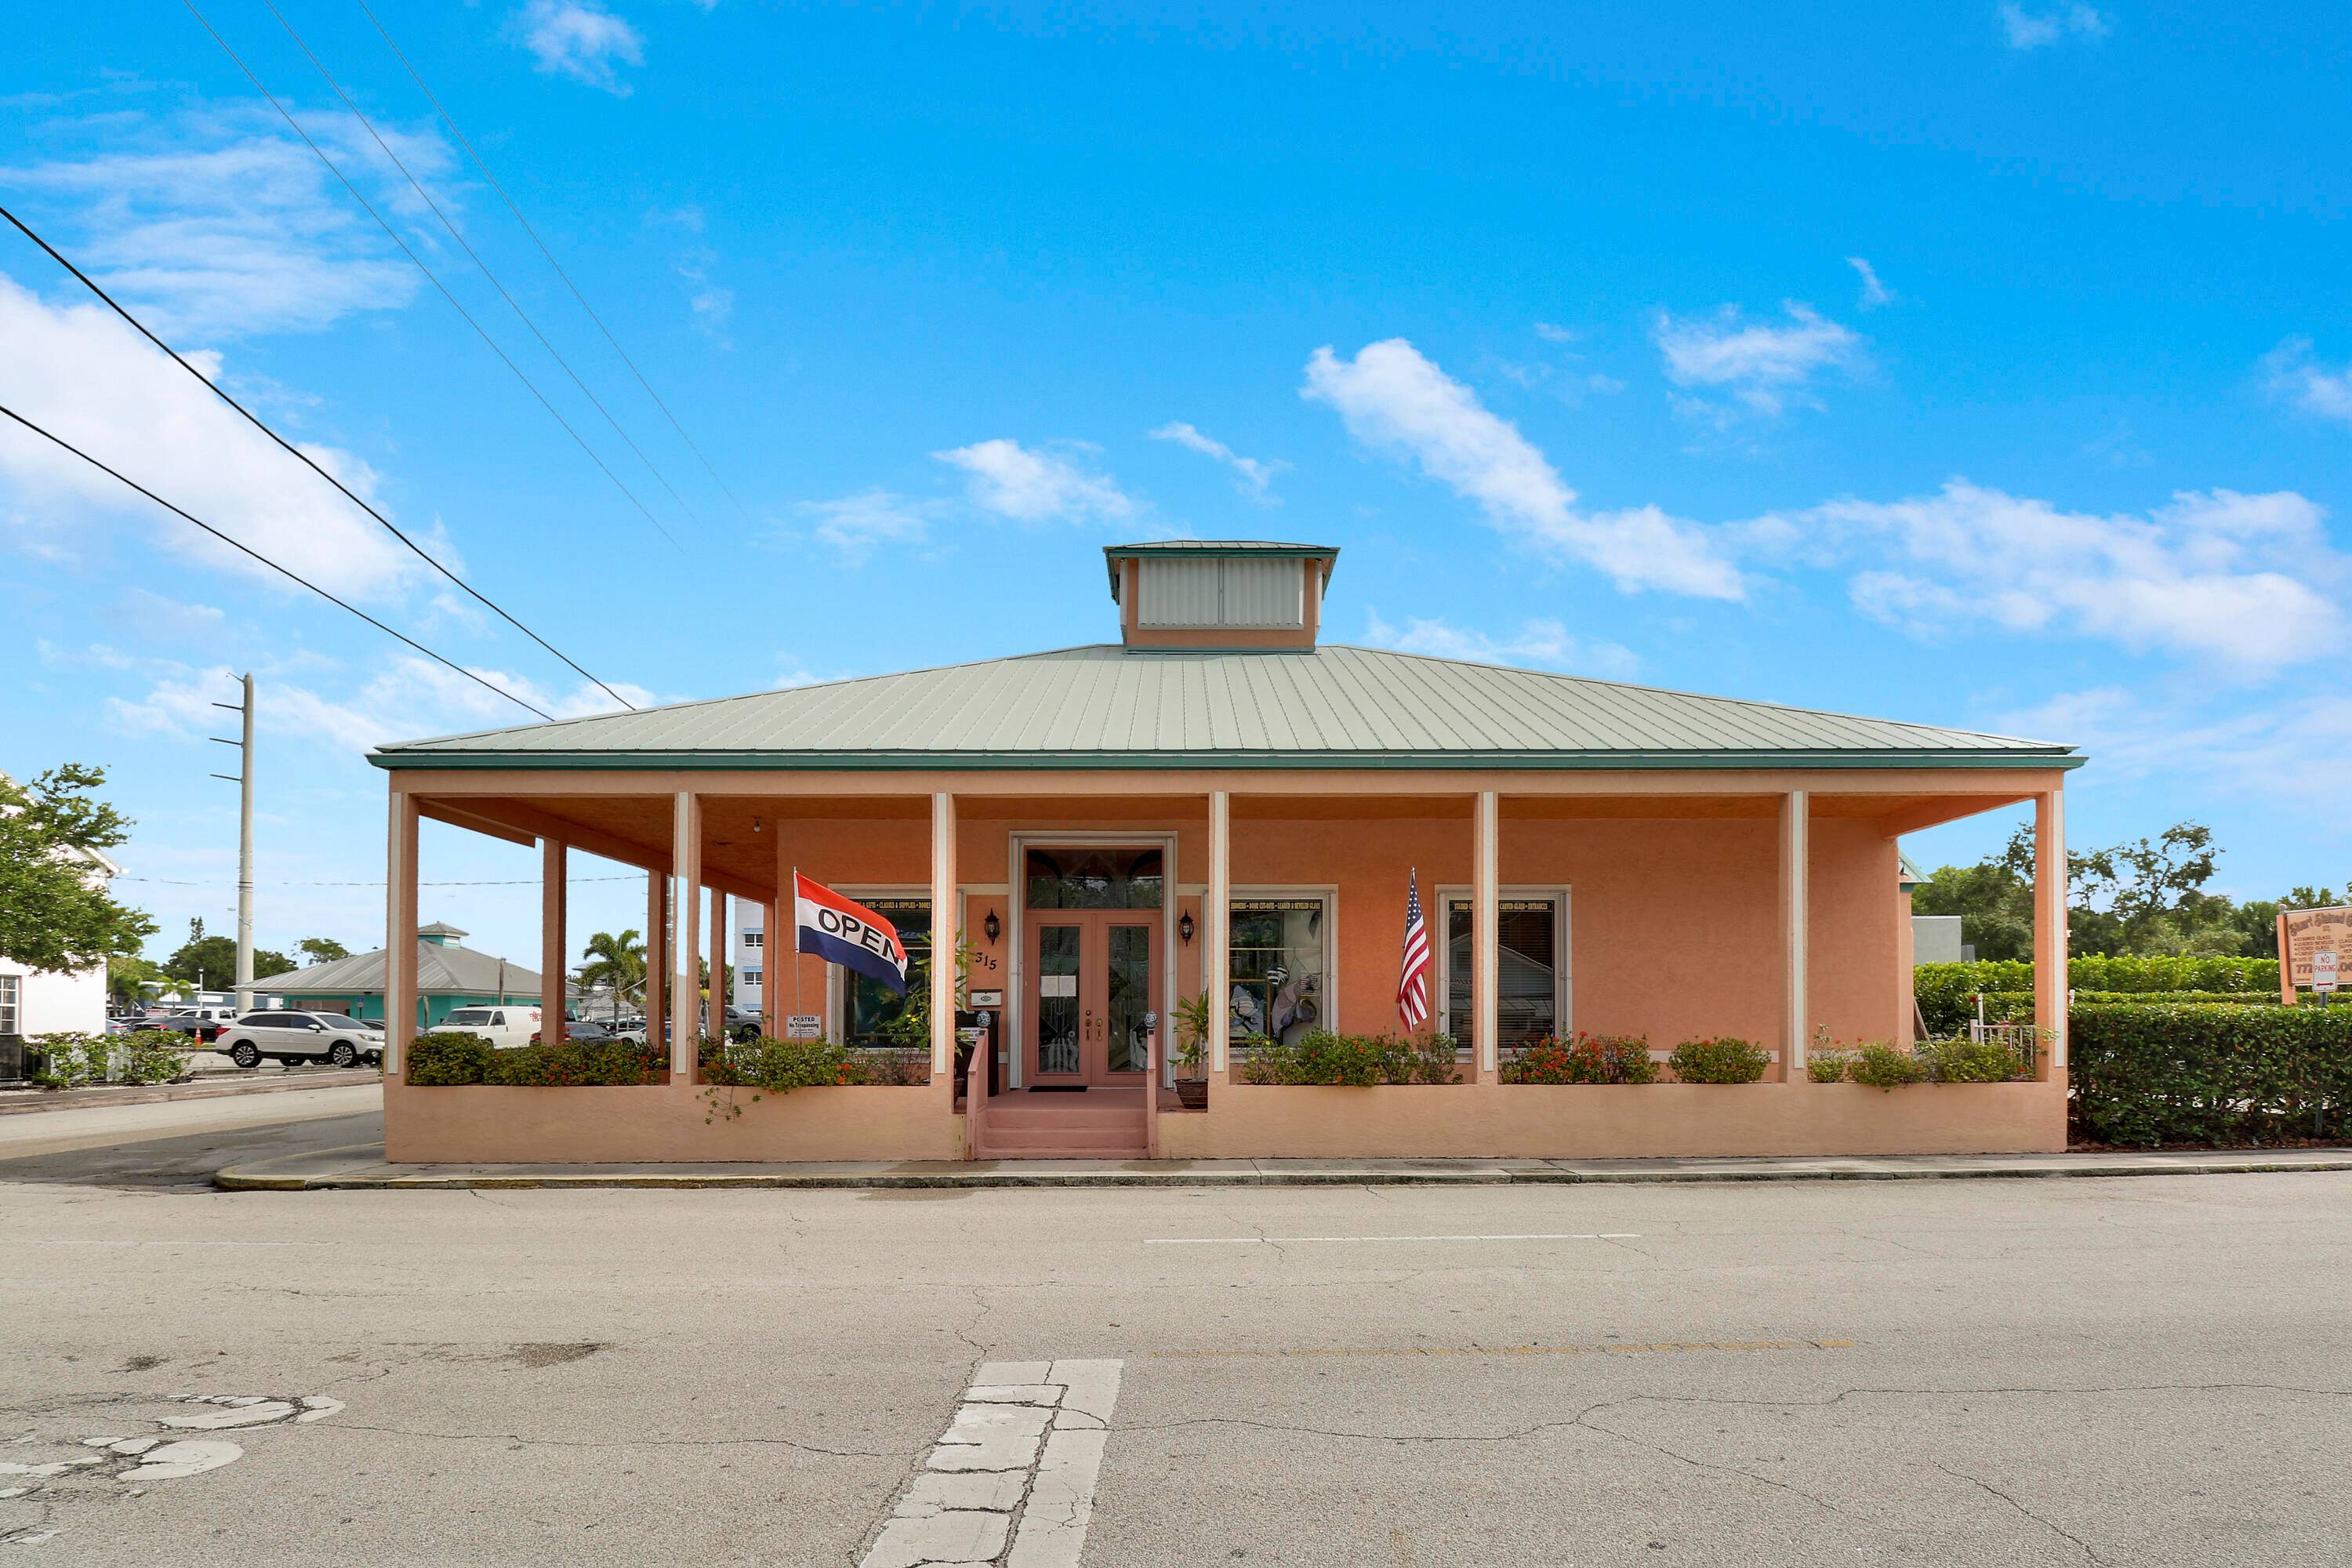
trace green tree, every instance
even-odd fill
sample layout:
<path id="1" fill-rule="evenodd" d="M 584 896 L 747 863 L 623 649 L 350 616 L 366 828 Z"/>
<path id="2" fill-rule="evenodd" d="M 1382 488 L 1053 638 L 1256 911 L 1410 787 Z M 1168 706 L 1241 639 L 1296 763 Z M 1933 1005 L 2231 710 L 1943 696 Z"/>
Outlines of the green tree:
<path id="1" fill-rule="evenodd" d="M 146 983 L 163 979 L 163 972 L 159 966 L 142 957 L 134 955 L 116 955 L 109 958 L 107 964 L 107 984 L 110 1001 L 122 1008 L 135 1007 L 152 998 Z"/>
<path id="2" fill-rule="evenodd" d="M 646 949 L 638 931 L 629 928 L 617 934 L 599 931 L 591 937 L 583 951 L 583 962 L 575 972 L 575 980 L 583 990 L 604 985 L 616 1000 L 642 996 L 646 977 Z"/>
<path id="3" fill-rule="evenodd" d="M 236 945 L 231 937 L 205 934 L 202 919 L 191 920 L 189 939 L 164 962 L 164 974 L 184 984 L 215 990 L 227 989 L 236 984 Z M 253 955 L 253 973 L 257 979 L 271 977 L 296 969 L 294 962 L 280 952 L 256 947 Z"/>
<path id="4" fill-rule="evenodd" d="M 157 928 L 146 915 L 114 900 L 90 858 L 126 841 L 131 823 L 114 807 L 94 797 L 104 780 L 103 769 L 69 763 L 43 773 L 27 787 L 0 775 L 0 953 L 35 971 L 82 970 L 113 956 L 133 954 Z"/>
<path id="5" fill-rule="evenodd" d="M 296 944 L 297 950 L 312 964 L 325 963 L 350 957 L 350 950 L 334 939 L 322 937 L 305 938 Z"/>

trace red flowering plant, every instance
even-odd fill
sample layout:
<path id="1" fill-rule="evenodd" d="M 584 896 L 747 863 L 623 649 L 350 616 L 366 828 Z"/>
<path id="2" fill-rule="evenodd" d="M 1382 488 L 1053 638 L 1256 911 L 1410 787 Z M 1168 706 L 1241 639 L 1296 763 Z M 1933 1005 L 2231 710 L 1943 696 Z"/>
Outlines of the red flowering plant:
<path id="1" fill-rule="evenodd" d="M 1506 1083 L 1549 1084 L 1647 1084 L 1656 1082 L 1659 1071 L 1643 1037 L 1594 1036 L 1579 1031 L 1565 1038 L 1549 1037 L 1524 1046 L 1514 1058 L 1502 1063 L 1501 1079 Z"/>

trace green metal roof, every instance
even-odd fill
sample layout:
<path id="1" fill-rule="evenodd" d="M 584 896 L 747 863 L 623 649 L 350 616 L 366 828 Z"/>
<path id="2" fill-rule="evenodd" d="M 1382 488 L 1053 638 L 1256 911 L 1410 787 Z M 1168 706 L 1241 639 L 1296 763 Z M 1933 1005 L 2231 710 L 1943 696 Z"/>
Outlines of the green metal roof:
<path id="1" fill-rule="evenodd" d="M 370 758 L 382 767 L 912 769 L 1428 768 L 2073 767 L 2084 761 L 2064 745 L 1340 645 L 1288 652 L 1129 653 L 1114 644 L 1095 646 L 385 746 Z"/>

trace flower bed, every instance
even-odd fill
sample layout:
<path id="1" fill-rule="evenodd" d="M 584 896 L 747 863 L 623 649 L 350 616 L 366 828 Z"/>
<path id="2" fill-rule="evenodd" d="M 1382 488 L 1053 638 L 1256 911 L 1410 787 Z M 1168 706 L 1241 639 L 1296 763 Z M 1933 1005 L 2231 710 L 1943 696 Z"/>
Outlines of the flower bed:
<path id="1" fill-rule="evenodd" d="M 1751 1042 L 1735 1037 L 1684 1040 L 1675 1047 L 1666 1063 L 1677 1082 L 1684 1084 L 1751 1084 L 1761 1080 L 1771 1060 L 1770 1053 Z"/>
<path id="2" fill-rule="evenodd" d="M 44 1068 L 31 1078 L 36 1087 L 46 1089 L 62 1089 L 113 1081 L 136 1085 L 169 1082 L 188 1072 L 190 1036 L 175 1030 L 154 1029 L 113 1036 L 68 1031 L 32 1037 L 26 1044 L 43 1058 Z"/>
<path id="3" fill-rule="evenodd" d="M 1849 1046 L 1820 1041 L 1807 1053 L 1807 1076 L 1815 1083 L 1850 1082 L 1884 1090 L 1912 1084 L 1979 1084 L 2029 1080 L 2032 1076 L 2032 1063 L 2020 1048 L 2003 1040 L 1957 1038 L 1924 1041 L 1908 1049 L 1887 1041 L 1867 1041 Z"/>
<path id="4" fill-rule="evenodd" d="M 1501 1081 L 1515 1084 L 1651 1084 L 1658 1081 L 1660 1072 L 1644 1037 L 1591 1036 L 1579 1030 L 1565 1040 L 1551 1036 L 1523 1047 L 1501 1064 Z"/>
<path id="5" fill-rule="evenodd" d="M 465 1031 L 442 1030 L 419 1034 L 408 1046 L 405 1081 L 412 1086 L 576 1087 L 647 1085 L 667 1082 L 667 1067 L 657 1047 L 618 1041 L 567 1041 L 499 1051 L 483 1037 Z"/>
<path id="6" fill-rule="evenodd" d="M 1370 1087 L 1379 1085 L 1447 1084 L 1461 1081 L 1456 1044 L 1449 1035 L 1426 1034 L 1402 1039 L 1391 1036 L 1359 1036 L 1316 1029 L 1287 1044 L 1259 1036 L 1247 1041 L 1247 1057 L 1242 1067 L 1242 1081 L 1255 1085 Z"/>

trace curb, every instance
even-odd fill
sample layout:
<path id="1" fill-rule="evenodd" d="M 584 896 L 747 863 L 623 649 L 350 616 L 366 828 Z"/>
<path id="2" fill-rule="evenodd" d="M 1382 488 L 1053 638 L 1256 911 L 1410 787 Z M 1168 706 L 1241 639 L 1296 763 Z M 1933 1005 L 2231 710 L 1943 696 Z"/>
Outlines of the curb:
<path id="1" fill-rule="evenodd" d="M 2123 1163 L 2100 1166 L 1930 1167 L 1872 1170 L 1836 1169 L 1595 1171 L 1569 1168 L 1475 1171 L 1108 1171 L 791 1172 L 515 1173 L 469 1173 L 402 1174 L 386 1170 L 307 1174 L 272 1172 L 269 1167 L 346 1151 L 319 1151 L 216 1172 L 213 1182 L 223 1190 L 250 1192 L 392 1190 L 638 1189 L 978 1189 L 1669 1184 L 2061 1178 L 2326 1173 L 2352 1173 L 2352 1161 L 2219 1160 L 2184 1163 Z"/>
<path id="2" fill-rule="evenodd" d="M 299 1076 L 220 1083 L 189 1083 L 144 1089 L 12 1092 L 0 1100 L 0 1116 L 173 1101 L 206 1100 L 363 1085 L 383 1080 L 377 1069 L 354 1069 L 304 1073 Z"/>

